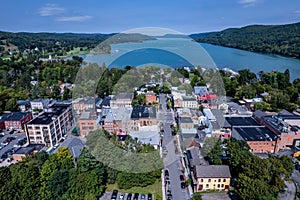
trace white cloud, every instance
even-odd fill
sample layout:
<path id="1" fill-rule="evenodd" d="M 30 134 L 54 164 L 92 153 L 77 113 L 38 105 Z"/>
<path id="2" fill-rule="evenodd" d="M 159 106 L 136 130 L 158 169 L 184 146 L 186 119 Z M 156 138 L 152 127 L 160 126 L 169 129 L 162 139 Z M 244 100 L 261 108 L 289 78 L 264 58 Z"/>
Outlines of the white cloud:
<path id="1" fill-rule="evenodd" d="M 81 22 L 86 21 L 92 18 L 92 16 L 84 15 L 86 16 L 76 16 L 62 17 L 56 18 L 56 21 L 63 22 Z"/>
<path id="2" fill-rule="evenodd" d="M 256 2 L 257 4 L 258 0 L 239 0 L 238 3 L 243 4 L 243 7 L 247 7 L 254 6 Z"/>
<path id="3" fill-rule="evenodd" d="M 64 8 L 57 6 L 59 5 L 53 4 L 46 4 L 46 6 L 45 6 L 41 8 L 40 8 L 38 13 L 42 16 L 50 16 L 63 14 L 65 10 Z"/>

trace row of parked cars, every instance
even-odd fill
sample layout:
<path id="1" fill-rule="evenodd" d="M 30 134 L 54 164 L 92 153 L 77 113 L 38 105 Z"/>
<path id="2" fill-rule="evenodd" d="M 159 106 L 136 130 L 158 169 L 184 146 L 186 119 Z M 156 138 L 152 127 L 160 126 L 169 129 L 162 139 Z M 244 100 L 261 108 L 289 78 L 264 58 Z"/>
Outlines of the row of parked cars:
<path id="1" fill-rule="evenodd" d="M 170 185 L 171 185 L 169 173 L 168 169 L 167 168 L 164 172 L 165 178 L 165 182 L 166 190 L 167 200 L 172 200 L 172 194 Z"/>
<path id="2" fill-rule="evenodd" d="M 135 194 L 128 193 L 126 197 L 126 193 L 122 192 L 119 196 L 119 200 L 149 200 L 153 200 L 152 194 L 148 194 L 146 199 L 146 195 L 144 194 L 134 193 Z M 111 200 L 117 200 L 118 198 L 118 190 L 113 190 L 111 198 Z"/>

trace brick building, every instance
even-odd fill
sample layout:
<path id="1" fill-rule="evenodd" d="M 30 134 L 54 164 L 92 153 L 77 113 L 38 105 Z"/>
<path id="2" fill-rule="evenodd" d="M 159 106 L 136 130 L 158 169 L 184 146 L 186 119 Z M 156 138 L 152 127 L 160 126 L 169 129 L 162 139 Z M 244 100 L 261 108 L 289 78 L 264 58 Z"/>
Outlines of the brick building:
<path id="1" fill-rule="evenodd" d="M 0 129 L 23 129 L 25 124 L 25 123 L 29 122 L 32 118 L 32 113 L 30 112 L 13 112 L 11 113 L 4 113 L 0 118 Z"/>

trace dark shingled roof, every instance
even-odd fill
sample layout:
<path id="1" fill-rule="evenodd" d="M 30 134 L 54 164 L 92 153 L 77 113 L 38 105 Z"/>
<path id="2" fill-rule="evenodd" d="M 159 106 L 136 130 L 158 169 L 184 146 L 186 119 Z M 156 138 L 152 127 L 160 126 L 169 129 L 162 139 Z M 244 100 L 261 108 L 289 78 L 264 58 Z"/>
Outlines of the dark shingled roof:
<path id="1" fill-rule="evenodd" d="M 261 126 L 251 117 L 227 117 L 225 118 L 228 123 L 232 126 Z"/>
<path id="2" fill-rule="evenodd" d="M 81 151 L 84 147 L 84 145 L 82 141 L 78 138 L 74 138 L 67 140 L 60 145 L 63 146 L 69 147 L 68 148 L 72 154 L 72 156 L 78 158 L 80 156 L 81 152 Z"/>
<path id="3" fill-rule="evenodd" d="M 238 139 L 240 139 L 242 138 L 243 140 L 248 141 L 272 141 L 276 140 L 277 137 L 272 131 L 265 127 L 241 127 L 237 128 L 238 127 L 234 128 L 232 132 L 232 136 Z M 240 135 L 242 137 L 240 138 L 239 137 Z M 238 133 L 238 135 L 235 134 Z"/>
<path id="4" fill-rule="evenodd" d="M 196 165 L 196 174 L 197 178 L 230 178 L 231 176 L 229 168 L 227 165 L 207 165 L 209 166 L 201 165 Z"/>
<path id="5" fill-rule="evenodd" d="M 154 106 L 134 106 L 131 115 L 131 119 L 148 118 L 156 118 L 156 107 Z"/>
<path id="6" fill-rule="evenodd" d="M 192 117 L 181 117 L 180 119 L 181 123 L 193 123 L 193 122 L 191 118 Z"/>
<path id="7" fill-rule="evenodd" d="M 10 113 L 5 113 L 1 116 L 3 117 L 0 117 L 0 121 L 19 121 L 27 115 L 30 113 L 28 112 L 14 112 Z"/>
<path id="8" fill-rule="evenodd" d="M 51 108 L 52 111 L 50 112 L 45 112 L 41 114 L 28 123 L 29 124 L 48 124 L 53 121 L 53 118 L 56 118 L 60 116 L 70 105 L 68 104 L 54 104 Z"/>
<path id="9" fill-rule="evenodd" d="M 266 114 L 266 113 L 260 110 L 256 110 L 253 114 L 253 116 L 259 119 L 260 119 L 268 114 Z"/>

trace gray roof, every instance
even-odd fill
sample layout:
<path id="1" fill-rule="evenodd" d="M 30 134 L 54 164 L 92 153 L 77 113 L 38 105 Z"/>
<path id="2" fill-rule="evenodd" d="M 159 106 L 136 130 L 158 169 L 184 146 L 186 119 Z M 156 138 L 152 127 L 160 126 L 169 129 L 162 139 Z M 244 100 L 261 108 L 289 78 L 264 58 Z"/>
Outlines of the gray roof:
<path id="1" fill-rule="evenodd" d="M 10 113 L 5 113 L 0 117 L 0 121 L 19 121 L 26 116 L 30 114 L 30 112 L 14 112 Z"/>
<path id="2" fill-rule="evenodd" d="M 268 114 L 266 114 L 266 113 L 260 110 L 256 110 L 253 114 L 253 116 L 259 119 L 260 119 Z"/>
<path id="3" fill-rule="evenodd" d="M 148 118 L 156 118 L 156 107 L 154 106 L 134 106 L 131 115 L 131 119 Z"/>
<path id="4" fill-rule="evenodd" d="M 133 97 L 133 93 L 120 93 L 116 95 L 115 98 L 118 99 L 132 99 Z"/>
<path id="5" fill-rule="evenodd" d="M 200 154 L 200 152 L 199 148 L 192 148 L 188 150 L 187 149 L 187 154 L 191 165 L 194 166 L 201 165 Z"/>
<path id="6" fill-rule="evenodd" d="M 194 93 L 197 95 L 202 96 L 206 94 L 209 94 L 208 90 L 206 86 L 194 86 Z"/>
<path id="7" fill-rule="evenodd" d="M 193 123 L 192 119 L 190 118 L 192 117 L 181 117 L 180 120 L 181 123 Z"/>
<path id="8" fill-rule="evenodd" d="M 63 146 L 67 146 L 71 152 L 73 157 L 79 158 L 77 157 L 79 157 L 81 153 L 81 149 L 85 148 L 84 147 L 84 145 L 82 141 L 78 138 L 72 138 L 68 140 L 67 140 L 60 145 Z"/>
<path id="9" fill-rule="evenodd" d="M 289 116 L 293 116 L 294 114 L 284 109 L 278 113 L 279 117 L 280 115 Z"/>
<path id="10" fill-rule="evenodd" d="M 210 165 L 206 166 L 202 165 L 196 165 L 196 174 L 197 178 L 230 178 L 231 176 L 229 168 L 227 165 Z"/>
<path id="11" fill-rule="evenodd" d="M 182 96 L 182 100 L 185 101 L 196 101 L 196 99 L 192 96 Z"/>

